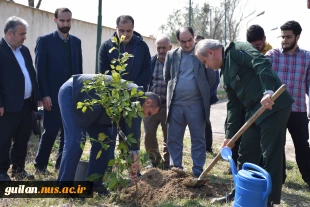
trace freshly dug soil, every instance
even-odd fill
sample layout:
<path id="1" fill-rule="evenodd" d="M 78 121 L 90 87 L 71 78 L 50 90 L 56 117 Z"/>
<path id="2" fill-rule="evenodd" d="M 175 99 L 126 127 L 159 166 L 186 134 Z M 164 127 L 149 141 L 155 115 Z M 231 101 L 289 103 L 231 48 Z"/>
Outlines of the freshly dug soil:
<path id="1" fill-rule="evenodd" d="M 118 202 L 128 205 L 137 206 L 153 206 L 158 203 L 171 200 L 186 198 L 186 199 L 203 198 L 210 199 L 210 197 L 216 197 L 223 194 L 223 192 L 227 192 L 228 188 L 224 184 L 211 183 L 207 182 L 204 186 L 197 188 L 193 188 L 187 187 L 183 184 L 186 180 L 194 178 L 183 171 L 175 168 L 171 170 L 167 171 L 162 170 L 155 168 L 146 171 L 139 179 L 138 184 L 138 205 L 136 202 L 136 185 L 132 184 L 121 190 Z"/>

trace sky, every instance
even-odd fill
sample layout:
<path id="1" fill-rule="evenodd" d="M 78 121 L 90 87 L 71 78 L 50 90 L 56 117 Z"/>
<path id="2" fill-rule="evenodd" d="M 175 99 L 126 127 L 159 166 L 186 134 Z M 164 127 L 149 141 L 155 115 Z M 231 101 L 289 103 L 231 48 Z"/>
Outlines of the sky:
<path id="1" fill-rule="evenodd" d="M 246 31 L 247 25 L 258 24 L 264 28 L 267 40 L 274 48 L 280 47 L 281 38 L 278 38 L 281 34 L 280 26 L 287 21 L 292 20 L 298 21 L 301 25 L 303 29 L 298 45 L 302 48 L 310 50 L 310 27 L 309 23 L 310 15 L 310 9 L 307 9 L 307 0 L 248 0 L 247 6 L 242 10 L 245 16 L 255 11 L 252 15 L 242 21 L 241 28 L 238 40 L 242 41 L 246 41 Z M 155 36 L 160 34 L 159 28 L 162 24 L 166 24 L 169 14 L 173 14 L 173 10 L 181 9 L 189 5 L 189 0 L 157 0 L 153 1 L 149 0 L 102 0 L 102 25 L 108 27 L 115 28 L 116 24 L 115 22 L 117 17 L 124 14 L 131 15 L 135 21 L 135 30 L 145 36 Z M 97 23 L 98 13 L 98 0 L 90 0 L 86 1 L 78 0 L 42 0 L 40 9 L 45 10 L 50 12 L 54 12 L 56 8 L 63 7 L 67 7 L 73 12 L 73 18 L 93 23 Z M 204 2 L 208 2 L 213 6 L 219 6 L 220 0 L 191 0 L 193 4 L 198 4 L 202 5 Z M 17 3 L 27 5 L 28 0 L 13 0 Z M 257 17 L 256 15 L 264 11 L 263 15 Z M 243 5 L 247 0 L 241 0 Z M 278 27 L 277 30 L 269 31 L 272 29 Z M 35 0 L 35 4 L 38 2 Z"/>

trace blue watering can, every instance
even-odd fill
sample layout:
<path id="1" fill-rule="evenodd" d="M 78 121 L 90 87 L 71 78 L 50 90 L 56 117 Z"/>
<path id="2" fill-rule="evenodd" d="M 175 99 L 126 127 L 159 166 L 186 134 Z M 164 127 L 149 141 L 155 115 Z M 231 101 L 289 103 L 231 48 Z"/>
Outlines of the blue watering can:
<path id="1" fill-rule="evenodd" d="M 244 163 L 241 170 L 237 173 L 236 166 L 232 158 L 232 153 L 230 147 L 224 147 L 221 151 L 222 158 L 229 161 L 232 171 L 233 178 L 234 180 L 235 190 L 234 207 L 266 207 L 268 198 L 272 188 L 272 184 L 271 179 L 269 173 L 262 168 L 254 164 L 248 163 Z"/>

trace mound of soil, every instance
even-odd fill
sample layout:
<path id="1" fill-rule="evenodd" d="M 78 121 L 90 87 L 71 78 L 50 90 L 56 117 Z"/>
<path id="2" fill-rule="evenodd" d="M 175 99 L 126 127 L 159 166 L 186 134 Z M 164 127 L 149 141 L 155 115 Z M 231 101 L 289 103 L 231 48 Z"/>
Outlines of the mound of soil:
<path id="1" fill-rule="evenodd" d="M 132 184 L 121 190 L 119 203 L 125 203 L 128 205 L 150 206 L 154 206 L 155 204 L 170 200 L 185 198 L 187 199 L 202 198 L 210 199 L 210 197 L 215 197 L 229 190 L 225 185 L 215 183 L 211 183 L 207 182 L 204 186 L 198 188 L 194 188 L 186 187 L 183 183 L 189 181 L 187 180 L 193 178 L 185 172 L 181 170 L 175 168 L 171 170 L 167 171 L 162 170 L 154 168 L 147 171 L 139 178 L 138 184 L 138 205 L 136 202 L 136 185 Z"/>

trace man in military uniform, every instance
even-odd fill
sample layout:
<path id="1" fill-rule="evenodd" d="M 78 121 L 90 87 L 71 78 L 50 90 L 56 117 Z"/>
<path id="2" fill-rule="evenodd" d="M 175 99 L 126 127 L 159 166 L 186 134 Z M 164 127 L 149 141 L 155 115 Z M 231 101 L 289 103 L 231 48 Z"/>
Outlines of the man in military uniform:
<path id="1" fill-rule="evenodd" d="M 207 68 L 220 69 L 223 76 L 224 84 L 228 97 L 227 110 L 227 117 L 226 138 L 223 143 L 224 147 L 239 129 L 242 116 L 240 116 L 240 104 L 246 109 L 246 121 L 262 106 L 267 109 L 243 134 L 239 151 L 238 166 L 240 170 L 244 162 L 248 162 L 258 164 L 262 154 L 264 159 L 263 168 L 270 174 L 272 181 L 272 190 L 268 199 L 268 206 L 273 206 L 273 204 L 279 204 L 281 199 L 282 175 L 281 170 L 283 167 L 283 155 L 286 133 L 286 127 L 292 104 L 294 101 L 287 91 L 284 91 L 280 97 L 274 102 L 270 98 L 273 93 L 280 87 L 282 83 L 272 69 L 271 63 L 258 51 L 253 46 L 248 43 L 236 42 L 231 42 L 225 51 L 220 41 L 209 39 L 199 41 L 196 47 L 195 53 L 199 59 Z M 221 202 L 228 198 L 224 198 L 216 200 Z M 233 195 L 230 199 L 232 201 Z"/>

